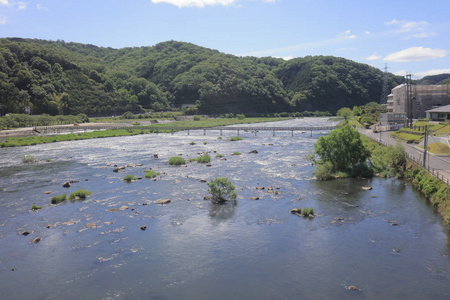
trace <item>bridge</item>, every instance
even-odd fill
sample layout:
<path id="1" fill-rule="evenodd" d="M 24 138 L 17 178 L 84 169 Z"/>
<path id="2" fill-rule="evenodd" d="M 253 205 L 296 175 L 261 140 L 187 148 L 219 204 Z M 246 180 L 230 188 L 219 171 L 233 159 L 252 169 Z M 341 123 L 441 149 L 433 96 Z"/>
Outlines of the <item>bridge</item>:
<path id="1" fill-rule="evenodd" d="M 49 133 L 78 132 L 85 131 L 117 129 L 136 130 L 150 130 L 154 133 L 165 133 L 169 132 L 173 134 L 176 132 L 185 131 L 189 136 L 191 131 L 196 131 L 203 130 L 203 135 L 206 135 L 206 131 L 219 131 L 221 136 L 224 131 L 235 131 L 239 137 L 241 132 L 252 132 L 256 136 L 258 132 L 265 131 L 272 131 L 274 137 L 276 132 L 285 131 L 291 132 L 292 137 L 295 131 L 306 132 L 311 132 L 311 137 L 313 132 L 313 131 L 332 130 L 336 128 L 336 126 L 303 126 L 299 127 L 291 126 L 282 127 L 278 126 L 271 127 L 257 126 L 228 126 L 206 127 L 182 127 L 172 126 L 174 127 L 166 126 L 162 127 L 142 126 L 123 126 L 123 124 L 114 124 L 102 125 L 88 124 L 90 125 L 76 126 L 71 125 L 55 126 L 39 126 L 33 128 L 34 133 L 42 134 Z"/>
<path id="2" fill-rule="evenodd" d="M 290 131 L 293 137 L 294 131 L 307 132 L 305 131 L 311 132 L 311 137 L 313 131 L 332 130 L 336 128 L 336 126 L 316 126 L 286 127 L 280 127 L 278 126 L 274 127 L 252 126 L 217 126 L 219 127 L 196 128 L 177 128 L 179 129 L 172 128 L 172 133 L 175 131 L 187 131 L 188 136 L 191 130 L 203 130 L 205 136 L 207 130 L 213 130 L 220 131 L 221 136 L 223 131 L 236 131 L 239 137 L 241 131 L 244 132 L 252 132 L 256 136 L 258 132 L 263 131 L 272 131 L 274 137 L 276 132 L 281 131 Z"/>

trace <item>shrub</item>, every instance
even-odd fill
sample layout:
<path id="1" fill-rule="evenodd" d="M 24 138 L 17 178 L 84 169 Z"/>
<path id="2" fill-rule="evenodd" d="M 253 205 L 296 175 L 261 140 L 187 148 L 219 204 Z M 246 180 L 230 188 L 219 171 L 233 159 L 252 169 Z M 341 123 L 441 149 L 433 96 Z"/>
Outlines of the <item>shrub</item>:
<path id="1" fill-rule="evenodd" d="M 217 138 L 220 140 L 224 139 L 220 136 Z"/>
<path id="2" fill-rule="evenodd" d="M 51 198 L 51 204 L 57 204 L 62 202 L 66 200 L 66 194 L 62 194 L 62 195 L 55 196 Z"/>
<path id="3" fill-rule="evenodd" d="M 46 159 L 46 162 L 51 162 L 53 160 L 49 159 Z"/>
<path id="4" fill-rule="evenodd" d="M 123 181 L 130 182 L 138 179 L 133 175 L 131 174 L 127 175 L 123 178 Z"/>
<path id="5" fill-rule="evenodd" d="M 232 155 L 241 155 L 241 153 L 239 152 L 236 152 L 232 153 Z"/>
<path id="6" fill-rule="evenodd" d="M 73 200 L 77 198 L 84 200 L 88 197 L 86 196 L 93 194 L 91 193 L 93 192 L 81 189 L 80 189 L 75 192 L 70 194 L 69 199 Z"/>
<path id="7" fill-rule="evenodd" d="M 201 120 L 200 116 L 196 115 L 193 116 L 194 121 L 200 121 Z"/>
<path id="8" fill-rule="evenodd" d="M 32 210 L 37 210 L 42 209 L 42 206 L 38 206 L 35 204 L 32 205 Z"/>
<path id="9" fill-rule="evenodd" d="M 36 162 L 36 158 L 32 155 L 25 155 L 23 156 L 22 157 L 22 163 L 32 163 Z"/>
<path id="10" fill-rule="evenodd" d="M 222 154 L 218 154 L 217 153 L 216 158 L 223 158 L 223 155 Z"/>
<path id="11" fill-rule="evenodd" d="M 135 119 L 136 117 L 132 112 L 128 111 L 129 112 L 126 112 L 119 118 L 124 119 Z"/>
<path id="12" fill-rule="evenodd" d="M 333 174 L 332 176 L 332 171 L 333 167 L 331 162 L 327 161 L 322 163 L 317 164 L 314 173 L 315 177 L 319 180 L 329 180 L 334 178 Z"/>
<path id="13" fill-rule="evenodd" d="M 160 174 L 160 172 L 156 172 L 152 170 L 148 171 L 145 175 L 145 178 L 154 178 Z"/>
<path id="14" fill-rule="evenodd" d="M 242 137 L 238 136 L 234 136 L 236 137 L 232 137 L 228 140 L 231 141 L 241 141 L 242 139 Z"/>
<path id="15" fill-rule="evenodd" d="M 184 158 L 178 156 L 174 156 L 169 159 L 169 165 L 184 165 L 186 163 Z"/>
<path id="16" fill-rule="evenodd" d="M 243 120 L 245 117 L 245 115 L 243 114 L 237 114 L 236 117 L 238 120 Z"/>
<path id="17" fill-rule="evenodd" d="M 211 188 L 207 191 L 212 195 L 211 200 L 215 203 L 223 203 L 227 201 L 235 200 L 237 197 L 237 192 L 235 191 L 235 187 L 226 177 L 222 177 L 220 178 L 216 178 L 208 183 L 206 184 Z"/>
<path id="18" fill-rule="evenodd" d="M 204 156 L 199 156 L 201 157 L 197 158 L 197 162 L 200 163 L 209 163 L 211 159 L 209 155 L 202 155 Z"/>
<path id="19" fill-rule="evenodd" d="M 195 145 L 197 143 L 193 142 L 188 143 L 191 145 Z"/>
<path id="20" fill-rule="evenodd" d="M 205 141 L 202 143 L 205 145 L 207 145 L 207 142 Z"/>

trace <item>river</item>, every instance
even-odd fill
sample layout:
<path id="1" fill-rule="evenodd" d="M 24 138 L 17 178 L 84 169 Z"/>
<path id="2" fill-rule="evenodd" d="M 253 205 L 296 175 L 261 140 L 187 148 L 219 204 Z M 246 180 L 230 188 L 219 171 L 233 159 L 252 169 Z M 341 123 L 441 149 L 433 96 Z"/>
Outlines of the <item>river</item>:
<path id="1" fill-rule="evenodd" d="M 324 182 L 313 180 L 314 168 L 304 159 L 318 138 L 328 132 L 295 132 L 293 137 L 290 132 L 242 132 L 243 141 L 227 141 L 235 132 L 223 131 L 223 138 L 219 140 L 219 131 L 199 131 L 169 133 L 54 143 L 27 147 L 0 149 L 0 289 L 2 299 L 450 299 L 450 254 L 449 231 L 424 198 L 406 181 L 394 179 L 346 179 Z M 238 190 L 237 204 L 214 205 L 205 199 L 208 187 L 201 179 L 211 180 L 216 177 L 228 177 Z M 211 150 L 211 167 L 193 162 L 184 167 L 168 166 L 169 157 L 180 155 L 188 160 Z M 73 192 L 79 189 L 93 191 L 86 200 L 50 205 L 52 196 Z M 325 126 L 333 123 L 324 118 L 306 118 L 280 122 L 278 126 Z M 144 178 L 128 184 L 121 179 L 126 175 L 144 176 L 144 171 L 150 168 L 161 173 L 155 181 Z M 314 207 L 316 218 L 306 218 L 291 214 L 290 210 L 298 207 Z M 21 157 L 26 154 L 35 156 L 40 162 L 33 164 L 22 164 Z M 113 165 L 128 166 L 124 172 L 115 173 Z M 62 188 L 62 182 L 73 180 L 71 188 Z M 154 202 L 170 198 L 170 203 L 161 205 Z M 33 204 L 44 207 L 36 211 L 30 210 Z M 373 186 L 372 190 L 363 190 L 362 186 Z M 277 192 L 267 193 L 270 185 Z M 264 186 L 265 190 L 257 190 L 256 186 Z M 37 237 L 41 239 L 38 243 L 31 242 Z"/>

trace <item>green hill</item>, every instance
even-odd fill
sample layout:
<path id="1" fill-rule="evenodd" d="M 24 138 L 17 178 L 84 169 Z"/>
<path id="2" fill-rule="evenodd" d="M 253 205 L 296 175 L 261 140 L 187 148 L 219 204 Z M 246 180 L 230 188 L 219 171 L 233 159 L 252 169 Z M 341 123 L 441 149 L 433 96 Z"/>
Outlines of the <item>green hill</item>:
<path id="1" fill-rule="evenodd" d="M 424 85 L 441 85 L 450 84 L 450 74 L 441 74 L 437 75 L 434 75 L 426 76 L 416 82 L 419 84 Z"/>
<path id="2" fill-rule="evenodd" d="M 271 112 L 315 110 L 335 112 L 342 107 L 350 107 L 380 100 L 383 73 L 378 69 L 342 58 L 327 56 L 310 56 L 287 61 L 275 58 L 238 57 L 188 43 L 173 41 L 164 42 L 151 47 L 139 47 L 116 49 L 76 43 L 14 38 L 1 38 L 0 43 L 0 97 L 5 113 L 23 112 L 25 106 L 31 106 L 33 114 L 45 113 L 56 114 L 99 114 L 122 113 L 126 111 L 140 111 L 144 109 L 167 110 L 172 106 L 179 107 L 183 104 L 196 104 L 191 113 L 266 113 Z M 403 81 L 401 77 L 390 75 L 390 89 Z"/>

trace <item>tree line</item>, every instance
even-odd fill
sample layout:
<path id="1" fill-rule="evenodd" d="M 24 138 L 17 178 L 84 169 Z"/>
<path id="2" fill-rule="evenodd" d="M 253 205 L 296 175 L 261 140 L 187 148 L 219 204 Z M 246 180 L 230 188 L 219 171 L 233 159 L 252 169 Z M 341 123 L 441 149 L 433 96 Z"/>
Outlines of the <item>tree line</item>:
<path id="1" fill-rule="evenodd" d="M 134 47 L 118 49 L 99 47 L 93 45 L 33 39 L 1 38 L 0 43 L 0 103 L 3 113 L 23 113 L 26 107 L 30 107 L 32 114 L 68 115 L 87 114 L 121 114 L 127 111 L 162 111 L 189 105 L 185 110 L 189 114 L 206 113 L 210 114 L 227 113 L 271 113 L 282 112 L 327 111 L 334 113 L 340 108 L 357 106 L 380 99 L 383 73 L 379 70 L 368 65 L 330 56 L 310 56 L 286 61 L 276 58 L 238 57 L 188 43 L 173 41 L 164 42 L 151 47 Z M 390 75 L 390 87 L 401 83 L 403 78 Z"/>

